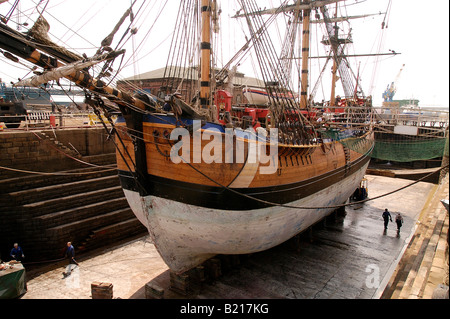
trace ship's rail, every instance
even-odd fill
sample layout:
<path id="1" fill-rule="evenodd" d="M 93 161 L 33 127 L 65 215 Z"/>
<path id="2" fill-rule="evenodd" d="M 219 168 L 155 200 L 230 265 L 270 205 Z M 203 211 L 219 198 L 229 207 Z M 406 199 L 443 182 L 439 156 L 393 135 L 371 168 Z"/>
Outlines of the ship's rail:
<path id="1" fill-rule="evenodd" d="M 445 136 L 449 123 L 449 112 L 444 110 L 440 110 L 424 108 L 411 107 L 407 108 L 391 107 L 380 107 L 374 108 L 374 118 L 378 131 L 386 133 L 396 133 L 421 136 Z M 407 132 L 413 132 L 412 134 Z"/>
<path id="2" fill-rule="evenodd" d="M 332 127 L 346 129 L 359 127 L 361 128 L 365 127 L 366 128 L 372 126 L 373 122 L 373 109 L 368 106 L 348 106 L 342 107 L 338 106 L 334 107 L 326 106 L 328 107 L 315 107 L 311 109 L 314 114 L 315 112 L 315 120 L 317 124 Z"/>

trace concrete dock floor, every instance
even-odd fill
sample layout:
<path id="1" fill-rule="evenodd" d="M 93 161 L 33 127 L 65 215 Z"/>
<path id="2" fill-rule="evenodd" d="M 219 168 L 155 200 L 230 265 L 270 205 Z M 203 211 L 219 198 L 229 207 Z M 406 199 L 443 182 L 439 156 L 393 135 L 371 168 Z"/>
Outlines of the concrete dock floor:
<path id="1" fill-rule="evenodd" d="M 444 199 L 448 200 L 449 196 L 449 175 L 447 175 L 429 196 L 424 208 L 418 219 L 415 232 L 400 260 L 381 298 L 386 299 L 419 299 L 444 298 L 448 300 L 448 273 L 449 269 L 448 260 L 448 239 L 449 217 L 446 207 L 440 202 Z"/>
<path id="2" fill-rule="evenodd" d="M 239 265 L 223 273 L 221 277 L 211 283 L 203 284 L 200 293 L 190 297 L 202 299 L 278 298 L 309 299 L 364 299 L 379 298 L 391 279 L 400 260 L 416 230 L 416 224 L 431 192 L 436 191 L 436 185 L 428 183 L 420 182 L 395 194 L 368 202 L 347 207 L 345 217 L 337 217 L 335 221 L 328 220 L 323 224 L 315 226 L 310 237 L 305 232 L 296 243 L 292 240 L 272 249 L 243 257 Z M 102 249 L 76 257 L 79 264 L 67 278 L 63 276 L 66 266 L 65 262 L 54 263 L 27 271 L 27 292 L 21 299 L 91 299 L 91 282 L 107 282 L 113 284 L 113 297 L 125 299 L 145 299 L 145 285 L 151 281 L 156 282 L 165 289 L 165 298 L 185 298 L 169 291 L 169 270 L 160 257 L 147 235 L 107 249 Z M 367 175 L 369 199 L 410 184 L 411 180 L 397 179 L 381 176 Z M 404 224 L 398 236 L 395 223 L 389 223 L 388 231 L 384 232 L 381 214 L 387 207 L 394 218 L 397 212 L 401 212 L 404 218 Z"/>

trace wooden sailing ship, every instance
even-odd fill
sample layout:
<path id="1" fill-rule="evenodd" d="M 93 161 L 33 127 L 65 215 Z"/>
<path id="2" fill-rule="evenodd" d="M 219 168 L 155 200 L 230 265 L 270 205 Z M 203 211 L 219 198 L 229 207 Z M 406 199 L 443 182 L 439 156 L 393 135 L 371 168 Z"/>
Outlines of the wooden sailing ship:
<path id="1" fill-rule="evenodd" d="M 329 214 L 348 199 L 359 185 L 366 171 L 373 146 L 373 139 L 370 118 L 370 100 L 357 95 L 357 89 L 346 99 L 360 102 L 345 107 L 338 115 L 330 108 L 327 115 L 329 120 L 326 125 L 318 120 L 321 115 L 312 110 L 308 92 L 309 23 L 312 10 L 320 9 L 327 20 L 326 6 L 337 1 L 297 1 L 295 5 L 274 9 L 270 17 L 282 12 L 291 16 L 296 27 L 302 26 L 302 49 L 299 99 L 295 98 L 282 60 L 279 55 L 270 54 L 270 38 L 265 29 L 270 20 L 260 18 L 267 12 L 258 12 L 255 1 L 238 1 L 252 35 L 246 46 L 255 49 L 262 68 L 269 104 L 259 113 L 253 109 L 237 109 L 231 104 L 229 92 L 219 87 L 229 75 L 228 65 L 215 75 L 211 63 L 211 28 L 218 12 L 216 0 L 180 1 L 184 9 L 200 9 L 195 17 L 201 26 L 198 92 L 192 99 L 185 100 L 177 90 L 180 86 L 168 81 L 154 97 L 142 92 L 135 94 L 110 86 L 100 76 L 94 77 L 87 72 L 94 64 L 105 63 L 104 71 L 108 70 L 108 63 L 125 52 L 110 50 L 107 40 L 94 58 L 78 57 L 45 42 L 36 30 L 25 35 L 10 28 L 4 23 L 0 24 L 0 47 L 14 57 L 19 57 L 44 68 L 42 73 L 16 84 L 34 86 L 64 77 L 86 90 L 86 102 L 95 110 L 110 115 L 104 106 L 104 98 L 116 104 L 122 116 L 116 123 L 111 122 L 116 133 L 117 167 L 123 189 L 130 206 L 137 217 L 147 228 L 160 255 L 173 271 L 182 272 L 191 269 L 216 254 L 245 254 L 269 249 L 298 234 Z M 341 72 L 345 70 L 342 44 L 330 38 L 335 61 Z"/>

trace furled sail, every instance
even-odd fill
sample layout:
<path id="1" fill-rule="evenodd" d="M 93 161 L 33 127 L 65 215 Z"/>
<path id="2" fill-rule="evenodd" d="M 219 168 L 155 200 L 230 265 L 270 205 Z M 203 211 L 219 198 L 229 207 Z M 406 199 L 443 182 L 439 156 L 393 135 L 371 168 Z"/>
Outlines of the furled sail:
<path id="1" fill-rule="evenodd" d="M 82 57 L 70 51 L 65 48 L 58 45 L 52 41 L 48 35 L 49 29 L 50 31 L 50 26 L 46 19 L 41 15 L 36 21 L 32 28 L 29 30 L 28 35 L 32 37 L 39 44 L 45 45 L 47 47 L 46 50 L 51 50 L 62 60 L 69 63 L 83 59 Z"/>
<path id="2" fill-rule="evenodd" d="M 113 58 L 116 54 L 107 53 L 100 56 L 96 56 L 86 61 L 80 61 L 56 68 L 52 69 L 51 71 L 47 71 L 39 75 L 36 75 L 28 79 L 22 80 L 14 84 L 14 86 L 28 86 L 37 87 L 50 81 L 57 81 L 70 75 L 74 75 L 76 72 L 92 66 L 106 60 Z"/>

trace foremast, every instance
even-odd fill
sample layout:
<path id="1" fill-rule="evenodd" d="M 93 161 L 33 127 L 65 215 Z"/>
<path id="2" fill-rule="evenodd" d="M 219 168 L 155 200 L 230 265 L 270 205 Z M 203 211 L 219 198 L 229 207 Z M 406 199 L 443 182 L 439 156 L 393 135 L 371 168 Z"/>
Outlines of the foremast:
<path id="1" fill-rule="evenodd" d="M 332 76 L 331 91 L 330 102 L 330 106 L 336 106 L 336 95 L 335 90 L 336 92 L 337 72 L 337 64 L 336 59 L 333 59 Z M 336 36 L 337 38 L 338 32 L 337 22 L 335 22 L 335 30 Z M 338 4 L 336 3 L 335 13 L 335 17 L 337 17 L 338 8 Z"/>
<path id="2" fill-rule="evenodd" d="M 201 59 L 200 82 L 200 104 L 202 108 L 210 108 L 211 89 L 210 91 L 211 83 L 211 22 L 212 0 L 201 0 L 202 31 L 200 48 L 201 50 Z"/>
<path id="3" fill-rule="evenodd" d="M 309 70 L 308 66 L 309 58 L 310 29 L 310 16 L 311 10 L 306 8 L 303 12 L 303 23 L 302 28 L 303 26 L 302 47 L 302 58 L 301 81 L 301 87 L 300 108 L 305 110 L 308 106 L 308 80 Z M 309 0 L 303 0 L 301 4 L 309 4 Z"/>

